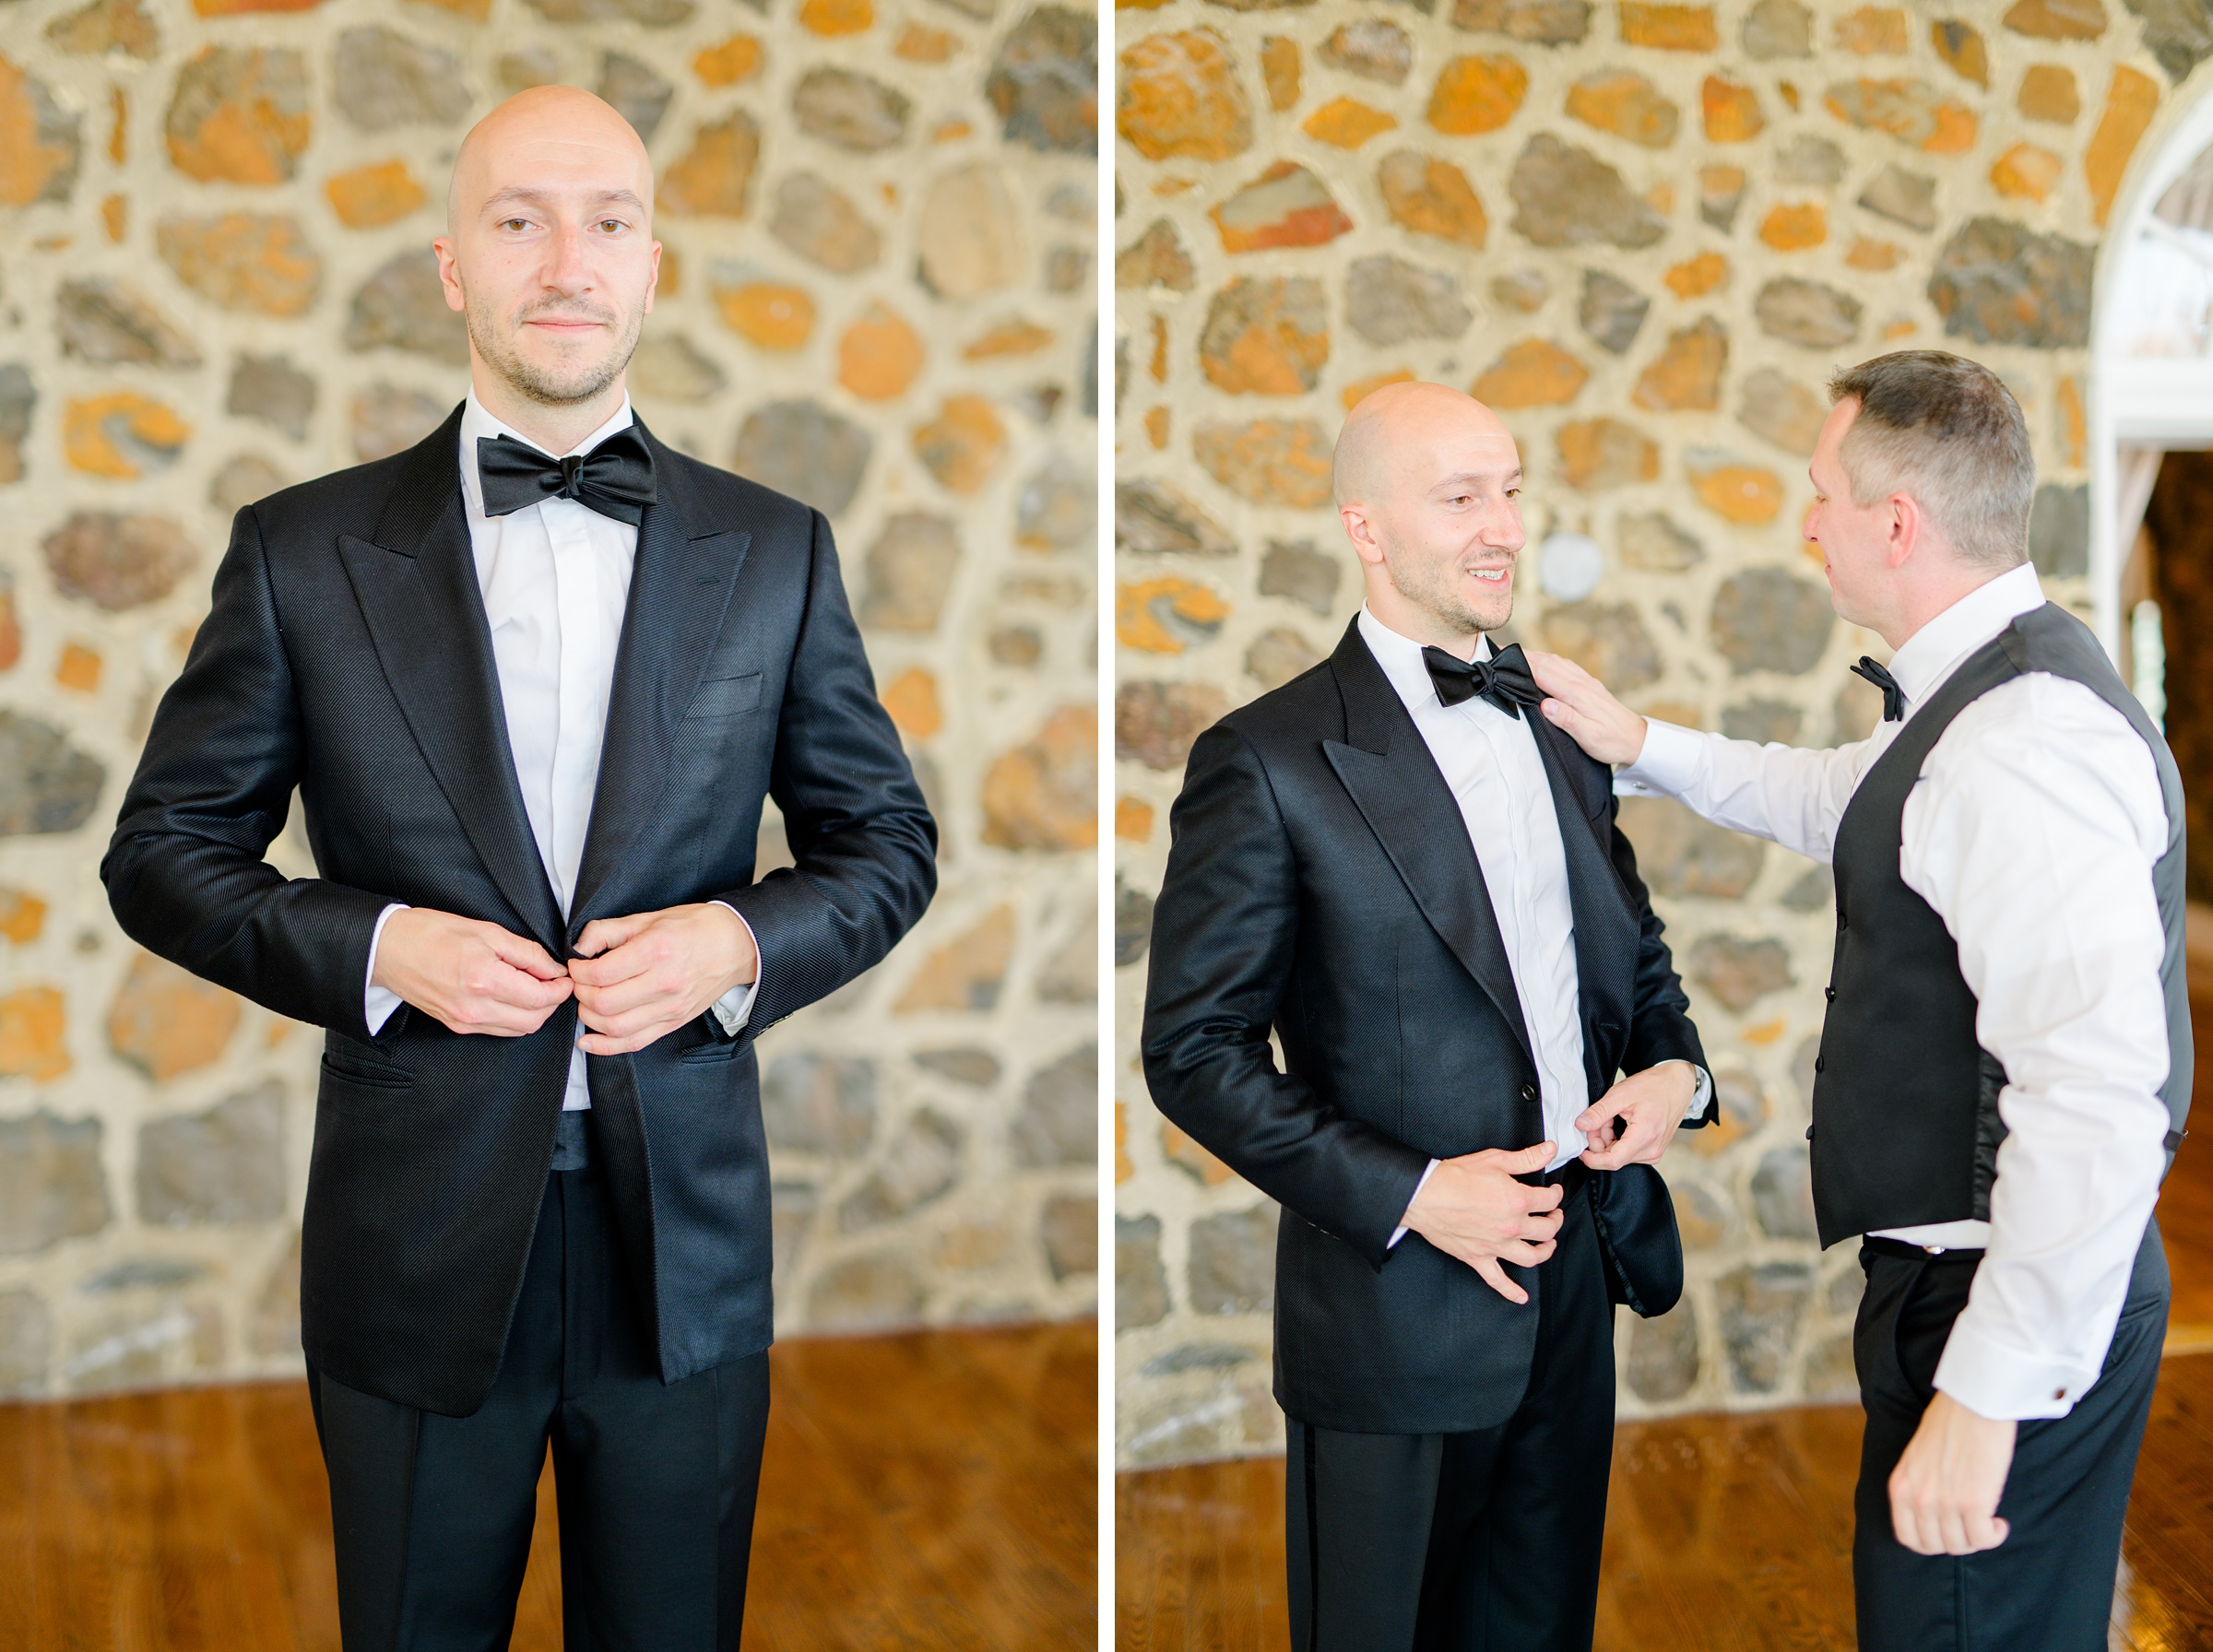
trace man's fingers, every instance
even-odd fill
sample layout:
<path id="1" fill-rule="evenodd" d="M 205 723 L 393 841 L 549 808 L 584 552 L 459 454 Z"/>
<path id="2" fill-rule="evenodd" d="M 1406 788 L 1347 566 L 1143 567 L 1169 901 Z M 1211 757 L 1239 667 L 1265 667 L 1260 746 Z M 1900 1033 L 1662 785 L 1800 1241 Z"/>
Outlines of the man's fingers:
<path id="1" fill-rule="evenodd" d="M 1486 1257 L 1477 1259 L 1473 1265 L 1475 1270 L 1494 1291 L 1510 1303 L 1524 1305 L 1529 1300 L 1528 1292 L 1506 1276 L 1497 1258 Z"/>
<path id="2" fill-rule="evenodd" d="M 597 919 L 587 924 L 580 934 L 574 950 L 579 957 L 593 958 L 622 945 L 650 925 L 657 914 L 637 914 L 620 917 Z"/>
<path id="3" fill-rule="evenodd" d="M 1509 1174 L 1519 1174 L 1543 1171 L 1549 1165 L 1556 1148 L 1556 1143 L 1546 1140 L 1515 1151 L 1501 1154 L 1502 1165 Z"/>
<path id="4" fill-rule="evenodd" d="M 551 980 L 565 975 L 565 970 L 537 942 L 487 924 L 484 938 L 493 953 L 504 962 L 540 980 Z"/>

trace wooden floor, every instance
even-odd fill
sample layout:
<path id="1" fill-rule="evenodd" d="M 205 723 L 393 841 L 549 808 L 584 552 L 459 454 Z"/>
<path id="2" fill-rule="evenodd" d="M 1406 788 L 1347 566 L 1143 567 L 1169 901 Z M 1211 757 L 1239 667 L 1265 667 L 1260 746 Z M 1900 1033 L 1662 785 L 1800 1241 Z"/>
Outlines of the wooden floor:
<path id="1" fill-rule="evenodd" d="M 772 1409 L 753 1549 L 744 1644 L 750 1652 L 1063 1651 L 1096 1644 L 1096 1328 L 1088 1325 L 786 1341 L 772 1351 Z M 0 1405 L 0 1652 L 337 1652 L 327 1491 L 303 1384 L 287 1383 L 167 1391 L 80 1401 Z M 555 1517 L 549 1478 L 540 1487 L 539 1518 L 513 1644 L 517 1652 L 550 1652 L 561 1646 Z"/>

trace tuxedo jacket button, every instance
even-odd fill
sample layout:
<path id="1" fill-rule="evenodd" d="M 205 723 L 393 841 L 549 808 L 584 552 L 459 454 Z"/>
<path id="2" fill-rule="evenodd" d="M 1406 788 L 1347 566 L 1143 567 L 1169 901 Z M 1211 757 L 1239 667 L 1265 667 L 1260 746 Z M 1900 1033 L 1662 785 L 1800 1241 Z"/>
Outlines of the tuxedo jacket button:
<path id="1" fill-rule="evenodd" d="M 1533 1103 L 1538 1101 L 1540 1092 L 1535 1085 L 1525 1083 L 1521 1088 L 1521 1098 L 1525 1102 Z"/>
<path id="2" fill-rule="evenodd" d="M 1817 1073 L 1825 1072 L 1825 1056 L 1817 1056 L 1813 1069 Z"/>

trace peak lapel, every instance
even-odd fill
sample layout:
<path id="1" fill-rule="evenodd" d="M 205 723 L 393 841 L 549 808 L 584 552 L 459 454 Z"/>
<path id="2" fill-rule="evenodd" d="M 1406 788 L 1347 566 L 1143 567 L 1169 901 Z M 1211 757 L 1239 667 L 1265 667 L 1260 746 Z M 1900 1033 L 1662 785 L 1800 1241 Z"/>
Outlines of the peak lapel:
<path id="1" fill-rule="evenodd" d="M 369 539 L 340 534 L 337 546 L 385 678 L 422 754 L 480 859 L 532 937 L 562 957 L 560 914 L 539 858 L 515 777 L 489 630 L 466 520 L 458 470 L 459 407 L 443 425 L 402 457 L 383 513 Z"/>
<path id="2" fill-rule="evenodd" d="M 1493 1001 L 1527 1054 L 1532 1048 L 1509 959 L 1464 820 L 1413 719 L 1358 633 L 1356 620 L 1348 629 L 1331 662 L 1346 710 L 1346 741 L 1323 740 L 1324 754 L 1381 844 L 1425 917 Z"/>

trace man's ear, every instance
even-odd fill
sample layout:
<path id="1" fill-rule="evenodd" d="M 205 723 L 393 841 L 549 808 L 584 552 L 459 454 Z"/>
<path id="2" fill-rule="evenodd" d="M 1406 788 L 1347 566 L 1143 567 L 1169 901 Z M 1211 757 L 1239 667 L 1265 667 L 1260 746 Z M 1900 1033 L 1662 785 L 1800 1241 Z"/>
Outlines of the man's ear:
<path id="1" fill-rule="evenodd" d="M 1384 560 L 1383 554 L 1363 506 L 1356 503 L 1340 507 L 1341 521 L 1358 558 L 1365 563 L 1379 565 Z"/>
<path id="2" fill-rule="evenodd" d="M 1900 492 L 1893 494 L 1888 501 L 1891 515 L 1888 549 L 1888 563 L 1893 570 L 1902 567 L 1917 549 L 1925 522 L 1921 507 L 1911 495 Z"/>

